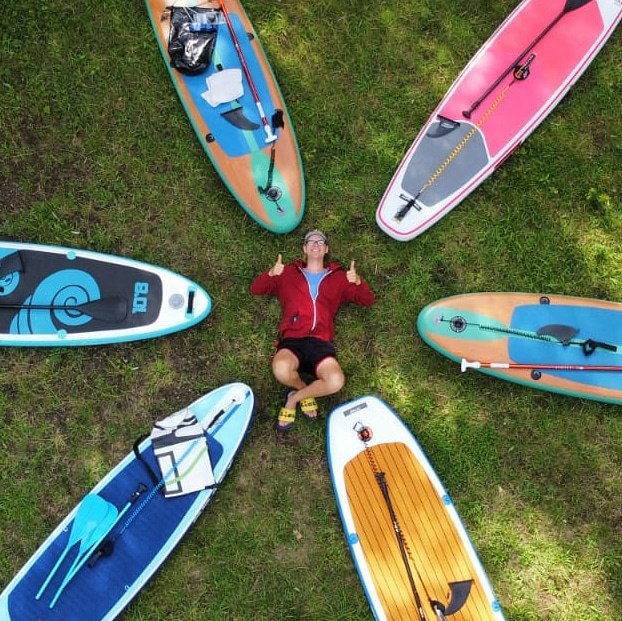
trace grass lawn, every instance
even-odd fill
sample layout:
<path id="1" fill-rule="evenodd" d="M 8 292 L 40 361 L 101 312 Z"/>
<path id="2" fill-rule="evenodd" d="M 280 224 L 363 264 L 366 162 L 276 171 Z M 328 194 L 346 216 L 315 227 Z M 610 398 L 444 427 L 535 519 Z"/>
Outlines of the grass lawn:
<path id="1" fill-rule="evenodd" d="M 376 205 L 409 144 L 464 65 L 516 4 L 516 0 L 386 0 L 380 3 L 328 0 L 247 0 L 246 8 L 276 73 L 300 142 L 307 183 L 307 211 L 301 228 L 286 236 L 271 235 L 251 220 L 226 191 L 199 144 L 171 85 L 142 1 L 42 0 L 4 5 L 0 43 L 0 236 L 4 239 L 78 247 L 140 259 L 180 272 L 204 286 L 215 301 L 212 315 L 196 328 L 159 339 L 107 347 L 0 350 L 0 523 L 0 590 L 68 512 L 156 421 L 225 382 L 242 381 L 250 385 L 261 405 L 243 450 L 215 500 L 165 566 L 122 616 L 125 621 L 364 621 L 372 618 L 343 535 L 327 469 L 324 416 L 339 403 L 370 392 L 383 398 L 402 416 L 425 450 L 455 502 L 510 621 L 619 621 L 622 617 L 622 413 L 618 406 L 544 393 L 460 369 L 421 342 L 414 324 L 421 307 L 440 297 L 471 291 L 528 291 L 622 300 L 622 36 L 617 32 L 561 104 L 510 160 L 455 210 L 417 240 L 401 244 L 384 235 L 375 224 Z M 330 234 L 332 258 L 348 265 L 352 258 L 378 297 L 373 308 L 346 307 L 338 315 L 336 343 L 348 382 L 339 395 L 322 400 L 322 423 L 300 420 L 285 441 L 273 429 L 282 394 L 269 369 L 279 312 L 275 300 L 251 297 L 247 285 L 281 253 L 285 262 L 300 256 L 303 231 L 317 227 Z"/>

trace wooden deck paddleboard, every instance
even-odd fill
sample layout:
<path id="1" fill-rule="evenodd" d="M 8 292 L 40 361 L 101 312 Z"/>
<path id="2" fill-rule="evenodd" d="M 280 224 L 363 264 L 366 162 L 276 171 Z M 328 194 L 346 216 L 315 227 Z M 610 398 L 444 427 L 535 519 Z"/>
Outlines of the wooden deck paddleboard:
<path id="1" fill-rule="evenodd" d="M 548 115 L 587 68 L 622 19 L 622 3 L 618 0 L 524 0 L 499 27 L 461 73 L 424 126 L 398 167 L 380 202 L 376 215 L 377 224 L 384 232 L 398 240 L 407 241 L 424 232 L 463 200 L 505 161 Z"/>
<path id="2" fill-rule="evenodd" d="M 403 422 L 384 402 L 373 396 L 365 396 L 337 407 L 329 416 L 327 441 L 330 472 L 341 517 L 353 558 L 375 619 L 379 621 L 419 621 L 444 618 L 435 613 L 435 608 L 454 621 L 501 621 L 504 617 L 486 575 L 449 495 L 417 442 Z"/>
<path id="3" fill-rule="evenodd" d="M 303 217 L 305 197 L 305 188 L 301 158 L 292 124 L 281 93 L 269 63 L 246 13 L 238 0 L 221 0 L 227 14 L 231 30 L 218 0 L 198 1 L 145 0 L 158 43 L 173 83 L 200 142 L 227 187 L 246 212 L 263 227 L 275 233 L 288 233 L 297 227 Z M 213 37 L 213 51 L 207 66 L 196 75 L 188 75 L 171 66 L 169 43 L 173 18 L 175 22 L 174 32 L 179 32 L 181 40 L 193 36 Z M 276 140 L 269 142 L 268 134 L 276 136 Z M 191 42 L 187 49 L 194 49 Z M 252 85 L 245 71 L 251 76 Z"/>
<path id="4" fill-rule="evenodd" d="M 424 341 L 439 352 L 457 362 L 468 361 L 462 365 L 466 371 L 468 362 L 492 362 L 504 365 L 525 365 L 518 368 L 479 368 L 485 373 L 531 387 L 569 395 L 622 404 L 622 304 L 579 297 L 522 293 L 473 293 L 444 298 L 428 305 L 418 315 L 417 328 Z M 580 370 L 575 367 L 604 367 L 611 370 Z M 570 369 L 544 368 L 569 365 Z"/>
<path id="5" fill-rule="evenodd" d="M 162 565 L 203 511 L 216 492 L 216 487 L 173 497 L 164 497 L 159 486 L 152 482 L 146 467 L 131 451 L 74 509 L 54 531 L 0 595 L 0 621 L 113 621 Z M 178 413 L 184 417 L 194 416 L 206 431 L 209 456 L 216 486 L 223 480 L 240 448 L 250 424 L 254 407 L 253 393 L 245 384 L 231 383 L 210 392 Z M 159 472 L 150 438 L 137 446 L 138 453 L 155 473 Z M 190 464 L 182 454 L 171 472 L 180 482 L 193 471 L 194 455 Z M 87 561 L 59 593 L 60 588 L 82 547 Z M 87 543 L 99 543 L 90 552 Z M 60 559 L 56 572 L 52 571 Z M 64 557 L 62 552 L 69 547 Z"/>
<path id="6" fill-rule="evenodd" d="M 97 345 L 157 337 L 193 326 L 207 316 L 211 309 L 211 299 L 203 288 L 183 276 L 165 269 L 134 260 L 90 251 L 53 246 L 12 242 L 0 242 L 0 345 L 25 346 L 60 346 Z"/>

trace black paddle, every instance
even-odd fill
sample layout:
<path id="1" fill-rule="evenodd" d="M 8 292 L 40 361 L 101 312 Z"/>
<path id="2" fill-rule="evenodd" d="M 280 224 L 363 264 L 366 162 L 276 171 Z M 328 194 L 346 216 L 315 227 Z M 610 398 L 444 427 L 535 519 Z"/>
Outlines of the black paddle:
<path id="1" fill-rule="evenodd" d="M 51 305 L 34 304 L 0 303 L 0 309 L 39 310 L 48 310 L 77 311 L 83 314 L 88 315 L 94 319 L 111 323 L 121 323 L 127 316 L 128 307 L 126 299 L 118 296 L 112 296 L 110 297 L 97 299 L 79 304 Z"/>
<path id="2" fill-rule="evenodd" d="M 476 101 L 472 103 L 470 107 L 462 113 L 465 118 L 469 119 L 471 115 L 490 94 L 497 88 L 504 78 L 514 70 L 524 56 L 538 44 L 548 33 L 566 14 L 575 10 L 583 6 L 593 0 L 567 0 L 562 10 L 553 20 L 527 47 L 508 67 L 497 79 Z"/>
<path id="3" fill-rule="evenodd" d="M 402 531 L 390 497 L 386 476 L 384 472 L 375 472 L 376 480 L 379 486 L 386 504 L 394 530 L 402 559 L 404 564 L 409 582 L 415 601 L 420 621 L 426 621 L 426 616 L 424 612 L 422 602 L 415 583 L 413 574 L 412 574 Z"/>

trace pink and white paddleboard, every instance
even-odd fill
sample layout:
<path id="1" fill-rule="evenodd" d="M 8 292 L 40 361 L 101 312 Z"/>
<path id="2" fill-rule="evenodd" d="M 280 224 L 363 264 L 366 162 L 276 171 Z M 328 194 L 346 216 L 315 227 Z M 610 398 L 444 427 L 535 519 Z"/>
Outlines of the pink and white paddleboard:
<path id="1" fill-rule="evenodd" d="M 376 220 L 381 229 L 395 239 L 406 241 L 418 236 L 454 208 L 508 158 L 547 116 L 582 74 L 611 35 L 622 18 L 622 0 L 523 0 L 494 33 L 463 70 L 422 129 L 397 169 L 377 209 Z"/>

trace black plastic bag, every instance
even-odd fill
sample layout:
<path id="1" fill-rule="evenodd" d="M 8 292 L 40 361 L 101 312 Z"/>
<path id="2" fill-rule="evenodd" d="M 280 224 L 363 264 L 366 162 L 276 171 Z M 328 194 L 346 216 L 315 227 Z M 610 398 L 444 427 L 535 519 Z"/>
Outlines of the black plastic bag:
<path id="1" fill-rule="evenodd" d="M 172 67 L 187 75 L 197 75 L 206 70 L 210 63 L 218 32 L 219 11 L 215 9 L 204 9 L 185 7 L 168 7 L 171 22 L 168 46 L 170 61 Z"/>

